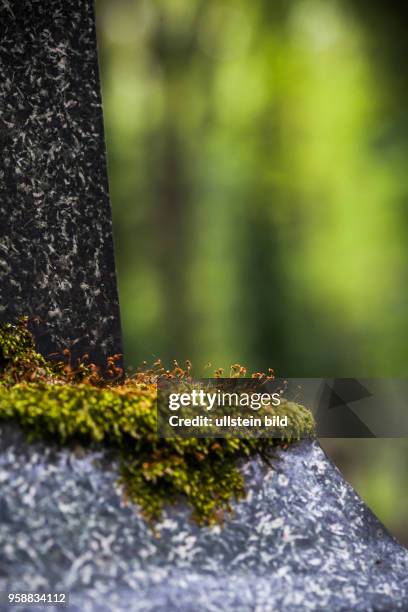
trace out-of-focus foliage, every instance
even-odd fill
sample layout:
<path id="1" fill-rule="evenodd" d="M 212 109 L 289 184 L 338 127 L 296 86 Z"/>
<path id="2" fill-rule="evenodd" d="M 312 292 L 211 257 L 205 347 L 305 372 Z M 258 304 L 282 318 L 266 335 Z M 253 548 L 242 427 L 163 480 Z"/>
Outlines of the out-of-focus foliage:
<path id="1" fill-rule="evenodd" d="M 237 361 L 248 363 L 255 369 L 275 368 L 278 375 L 309 376 L 405 376 L 408 372 L 407 278 L 408 124 L 407 116 L 408 78 L 405 71 L 408 43 L 405 28 L 407 8 L 400 3 L 356 0 L 96 0 L 116 245 L 127 364 L 158 356 L 221 365 Z M 371 484 L 360 490 L 372 501 Z"/>

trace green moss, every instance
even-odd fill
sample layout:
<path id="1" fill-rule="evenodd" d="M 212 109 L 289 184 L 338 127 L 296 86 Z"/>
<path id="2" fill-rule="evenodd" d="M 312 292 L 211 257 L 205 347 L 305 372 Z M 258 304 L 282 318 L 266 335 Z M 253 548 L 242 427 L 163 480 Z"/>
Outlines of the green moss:
<path id="1" fill-rule="evenodd" d="M 158 519 L 165 504 L 175 502 L 183 495 L 192 506 L 194 519 L 202 525 L 222 521 L 224 512 L 230 510 L 231 500 L 242 498 L 245 493 L 243 477 L 239 469 L 239 462 L 243 457 L 254 456 L 268 457 L 274 445 L 282 445 L 282 441 L 265 439 L 158 438 L 156 430 L 157 377 L 164 376 L 169 378 L 189 375 L 190 363 L 185 371 L 177 365 L 172 371 L 164 371 L 159 363 L 154 369 L 141 372 L 119 384 L 102 380 L 93 365 L 78 364 L 74 369 L 69 363 L 50 363 L 36 352 L 25 318 L 16 325 L 6 325 L 0 328 L 0 347 L 3 357 L 3 367 L 0 377 L 0 420 L 16 422 L 28 432 L 30 438 L 48 438 L 62 445 L 79 443 L 85 446 L 96 442 L 117 450 L 120 457 L 120 478 L 126 498 L 139 504 L 147 520 Z M 289 418 L 296 422 L 299 433 L 313 432 L 313 417 L 307 410 L 294 404 L 289 404 Z M 110 363 L 113 379 L 117 373 L 113 358 Z"/>

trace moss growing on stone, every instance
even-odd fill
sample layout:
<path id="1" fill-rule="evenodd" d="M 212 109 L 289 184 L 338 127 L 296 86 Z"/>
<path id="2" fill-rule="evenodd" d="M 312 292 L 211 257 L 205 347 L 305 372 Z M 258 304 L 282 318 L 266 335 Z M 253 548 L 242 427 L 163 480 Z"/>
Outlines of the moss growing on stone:
<path id="1" fill-rule="evenodd" d="M 169 372 L 158 363 L 151 369 L 136 373 L 133 377 L 116 382 L 121 373 L 117 367 L 115 356 L 110 360 L 108 370 L 112 377 L 111 381 L 102 379 L 94 366 L 83 363 L 71 366 L 68 353 L 65 362 L 49 362 L 36 352 L 33 338 L 27 327 L 27 319 L 22 318 L 17 325 L 7 324 L 0 328 L 1 371 L 0 376 L 0 421 L 16 422 L 26 431 L 31 439 L 50 439 L 62 445 L 77 443 L 86 446 L 96 442 L 117 450 L 120 457 L 120 479 L 126 498 L 137 503 L 148 520 L 158 520 L 165 504 L 175 502 L 183 495 L 192 506 L 194 519 L 200 524 L 210 524 L 221 521 L 225 512 L 231 510 L 231 500 L 243 498 L 245 491 L 243 478 L 238 464 L 242 458 L 252 456 L 268 457 L 275 445 L 282 445 L 282 440 L 267 439 L 159 438 L 156 431 L 157 378 L 182 378 L 189 384 L 190 364 L 184 369 L 177 365 Z M 304 408 L 295 404 L 287 404 L 287 414 L 297 425 L 299 433 L 313 433 L 314 425 L 312 414 Z M 233 375 L 241 375 L 244 370 L 234 366 Z"/>

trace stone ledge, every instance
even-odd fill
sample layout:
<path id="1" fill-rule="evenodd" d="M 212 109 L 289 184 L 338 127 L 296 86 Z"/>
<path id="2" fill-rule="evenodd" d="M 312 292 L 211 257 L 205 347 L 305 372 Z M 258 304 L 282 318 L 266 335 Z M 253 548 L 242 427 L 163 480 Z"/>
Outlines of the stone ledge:
<path id="1" fill-rule="evenodd" d="M 223 528 L 201 528 L 189 521 L 189 510 L 182 506 L 166 510 L 155 535 L 140 516 L 135 506 L 123 504 L 116 484 L 117 473 L 104 452 L 94 451 L 84 454 L 39 443 L 28 445 L 17 427 L 1 425 L 0 430 L 0 478 L 2 494 L 0 504 L 0 590 L 57 590 L 70 592 L 71 611 L 138 610 L 275 610 L 408 610 L 408 552 L 393 539 L 328 459 L 317 442 L 303 441 L 277 454 L 273 469 L 265 469 L 257 459 L 244 464 L 249 498 L 235 506 L 235 515 L 227 520 Z"/>

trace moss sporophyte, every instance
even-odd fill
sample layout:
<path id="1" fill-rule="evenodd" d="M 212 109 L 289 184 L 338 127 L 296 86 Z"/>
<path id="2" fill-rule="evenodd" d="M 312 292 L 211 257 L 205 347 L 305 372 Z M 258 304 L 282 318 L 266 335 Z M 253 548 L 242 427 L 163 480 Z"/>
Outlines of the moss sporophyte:
<path id="1" fill-rule="evenodd" d="M 158 362 L 125 379 L 116 364 L 119 356 L 112 357 L 108 362 L 108 378 L 100 376 L 96 367 L 84 361 L 73 366 L 69 361 L 69 352 L 65 351 L 65 360 L 58 362 L 48 361 L 36 351 L 33 336 L 29 330 L 27 318 L 22 317 L 17 324 L 5 324 L 0 329 L 0 421 L 17 423 L 27 432 L 29 439 L 51 440 L 60 445 L 80 444 L 83 448 L 97 442 L 115 450 L 120 458 L 120 481 L 126 499 L 137 504 L 148 521 L 159 520 L 164 505 L 177 502 L 183 496 L 192 507 L 193 518 L 201 525 L 222 522 L 225 511 L 231 511 L 231 501 L 245 497 L 244 481 L 238 465 L 243 458 L 258 456 L 268 460 L 274 447 L 287 445 L 291 440 L 284 441 L 265 438 L 160 438 L 157 434 L 156 412 L 157 386 L 158 379 L 182 379 L 188 388 L 191 378 L 191 365 L 188 361 L 183 369 L 176 362 L 172 370 L 167 370 Z M 293 404 L 291 413 L 297 424 L 299 433 L 312 434 L 314 429 L 313 416 L 305 408 Z M 246 376 L 245 368 L 233 366 L 230 373 L 232 377 Z M 253 377 L 262 378 L 263 374 L 257 373 Z M 216 371 L 216 376 L 222 376 L 222 371 Z"/>

